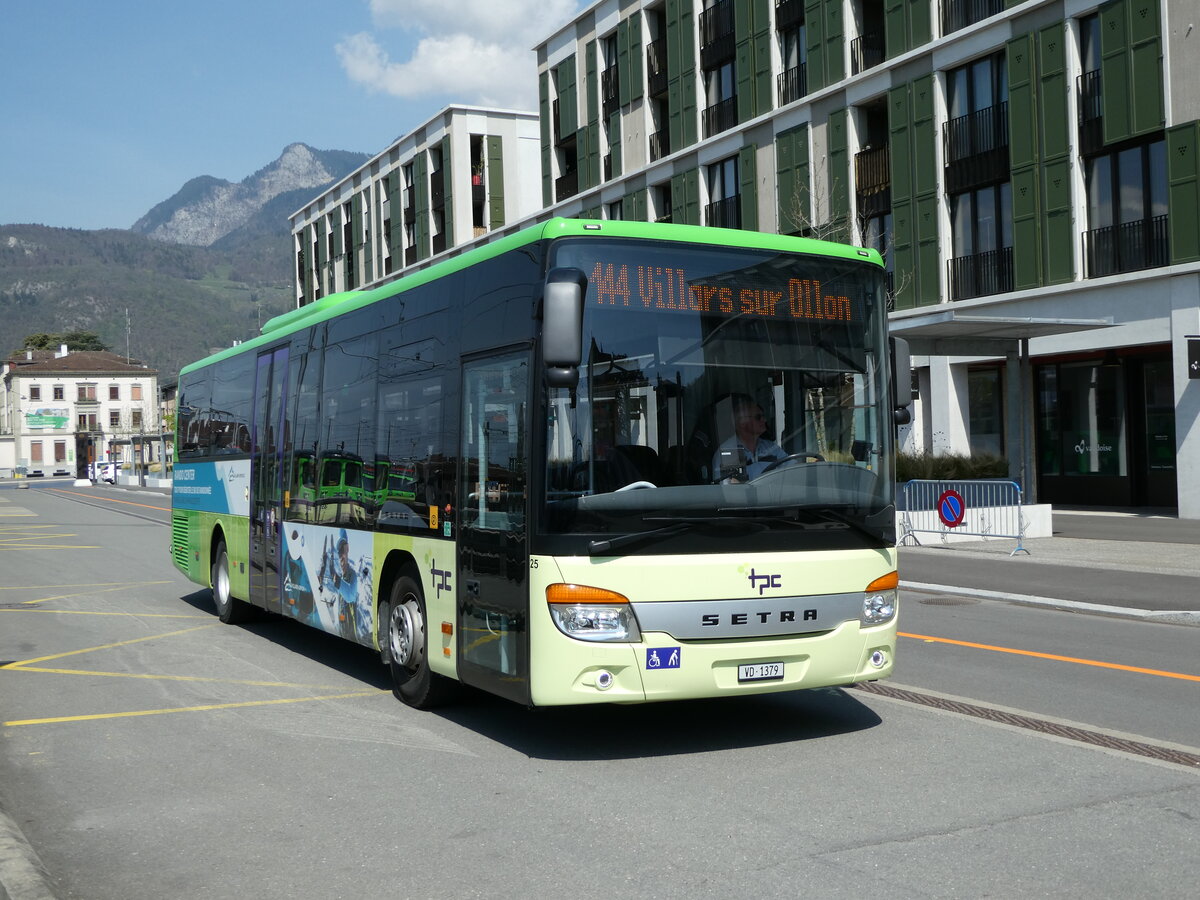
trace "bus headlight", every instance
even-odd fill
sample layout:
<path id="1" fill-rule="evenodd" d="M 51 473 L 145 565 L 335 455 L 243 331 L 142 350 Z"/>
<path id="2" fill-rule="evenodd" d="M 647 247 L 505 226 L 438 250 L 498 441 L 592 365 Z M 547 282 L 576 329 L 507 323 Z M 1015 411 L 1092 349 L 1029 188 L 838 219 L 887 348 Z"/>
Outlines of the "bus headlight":
<path id="1" fill-rule="evenodd" d="M 867 586 L 864 596 L 862 612 L 860 618 L 861 624 L 865 626 L 874 626 L 884 624 L 892 620 L 896 614 L 898 599 L 898 572 L 893 572 L 877 579 Z"/>
<path id="2" fill-rule="evenodd" d="M 627 598 L 621 594 L 603 589 L 581 585 L 557 583 L 546 588 L 547 600 L 552 619 L 559 630 L 566 635 L 579 640 L 609 642 L 636 642 L 641 640 L 639 627 L 634 612 Z"/>

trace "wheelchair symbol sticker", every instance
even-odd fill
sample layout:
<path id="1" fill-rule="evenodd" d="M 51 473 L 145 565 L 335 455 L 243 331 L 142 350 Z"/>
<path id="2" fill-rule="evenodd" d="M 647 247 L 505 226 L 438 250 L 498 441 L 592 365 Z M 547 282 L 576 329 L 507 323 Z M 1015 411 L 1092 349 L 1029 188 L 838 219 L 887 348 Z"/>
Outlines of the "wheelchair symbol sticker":
<path id="1" fill-rule="evenodd" d="M 675 647 L 666 647 L 664 648 L 647 648 L 646 653 L 646 661 L 645 666 L 646 670 L 659 669 L 680 669 L 681 648 Z"/>

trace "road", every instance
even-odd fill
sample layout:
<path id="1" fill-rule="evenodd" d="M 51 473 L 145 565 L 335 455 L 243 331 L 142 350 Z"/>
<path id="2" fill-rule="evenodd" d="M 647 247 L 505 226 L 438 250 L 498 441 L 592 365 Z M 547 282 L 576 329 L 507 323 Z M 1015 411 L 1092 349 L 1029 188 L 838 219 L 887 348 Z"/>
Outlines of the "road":
<path id="1" fill-rule="evenodd" d="M 638 707 L 527 710 L 474 693 L 443 713 L 419 713 L 395 702 L 374 654 L 280 619 L 231 628 L 215 622 L 208 593 L 180 577 L 169 562 L 166 499 L 145 493 L 47 483 L 27 491 L 0 490 L 0 762 L 0 804 L 37 850 L 59 898 L 269 897 L 533 897 L 860 896 L 866 893 L 930 897 L 1086 893 L 1101 897 L 1191 897 L 1200 872 L 1193 841 L 1200 812 L 1197 629 L 1039 609 L 948 593 L 905 592 L 894 696 L 857 689 Z M 1097 745 L 1114 736 L 1124 751 Z"/>

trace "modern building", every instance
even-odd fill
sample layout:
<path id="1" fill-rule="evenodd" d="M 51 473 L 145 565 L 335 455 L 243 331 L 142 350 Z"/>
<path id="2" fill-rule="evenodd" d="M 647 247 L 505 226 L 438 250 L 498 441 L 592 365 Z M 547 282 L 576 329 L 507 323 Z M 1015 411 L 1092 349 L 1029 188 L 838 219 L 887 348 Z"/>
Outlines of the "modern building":
<path id="1" fill-rule="evenodd" d="M 64 344 L 56 351 L 23 350 L 4 362 L 0 384 L 0 478 L 14 475 L 87 477 L 89 463 L 133 463 L 133 449 L 159 433 L 157 371 L 108 351 L 68 351 Z"/>
<path id="2" fill-rule="evenodd" d="M 1177 506 L 1181 515 L 1200 518 L 1200 382 L 1187 377 L 1187 336 L 1200 334 L 1200 33 L 1195 0 L 914 0 L 600 0 L 537 46 L 545 214 L 651 219 L 845 239 L 884 251 L 893 283 L 892 331 L 908 338 L 916 355 L 917 417 L 901 436 L 912 452 L 1002 452 L 1029 495 L 1047 503 Z"/>
<path id="3" fill-rule="evenodd" d="M 298 306 L 331 294 L 381 283 L 442 253 L 535 213 L 540 207 L 536 181 L 523 173 L 538 170 L 538 119 L 534 113 L 451 105 L 392 145 L 291 216 Z"/>
<path id="4" fill-rule="evenodd" d="M 1177 507 L 1183 517 L 1200 518 L 1200 365 L 1188 372 L 1189 337 L 1200 333 L 1200 32 L 1195 0 L 598 0 L 537 45 L 541 210 L 488 220 L 488 238 L 555 215 L 685 222 L 845 240 L 878 248 L 887 260 L 894 332 L 909 339 L 914 355 L 915 420 L 900 432 L 905 450 L 921 453 L 1002 453 L 1029 500 L 1066 504 Z M 383 199 L 404 188 L 378 177 L 413 158 L 416 208 L 424 211 L 437 140 L 447 141 L 448 124 L 437 118 L 292 219 L 297 245 L 299 302 L 400 270 L 401 253 L 406 266 L 477 234 L 459 229 L 435 247 L 436 216 L 402 214 L 414 236 L 382 238 Z M 375 243 L 340 223 L 361 221 L 351 196 L 371 182 L 362 207 L 374 209 Z M 349 257 L 339 247 L 372 245 L 371 272 L 343 278 Z"/>

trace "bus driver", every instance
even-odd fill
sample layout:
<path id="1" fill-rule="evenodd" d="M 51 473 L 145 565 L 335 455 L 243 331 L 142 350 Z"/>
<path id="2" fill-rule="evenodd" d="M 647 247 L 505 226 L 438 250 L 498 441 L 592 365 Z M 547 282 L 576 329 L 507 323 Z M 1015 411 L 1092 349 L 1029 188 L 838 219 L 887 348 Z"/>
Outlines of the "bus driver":
<path id="1" fill-rule="evenodd" d="M 784 459 L 786 454 L 779 445 L 762 436 L 766 429 L 766 417 L 761 406 L 747 394 L 735 394 L 730 398 L 734 429 L 734 433 L 722 443 L 713 459 L 713 471 L 715 479 L 720 482 L 734 482 L 750 480 L 759 476 L 774 462 Z"/>

